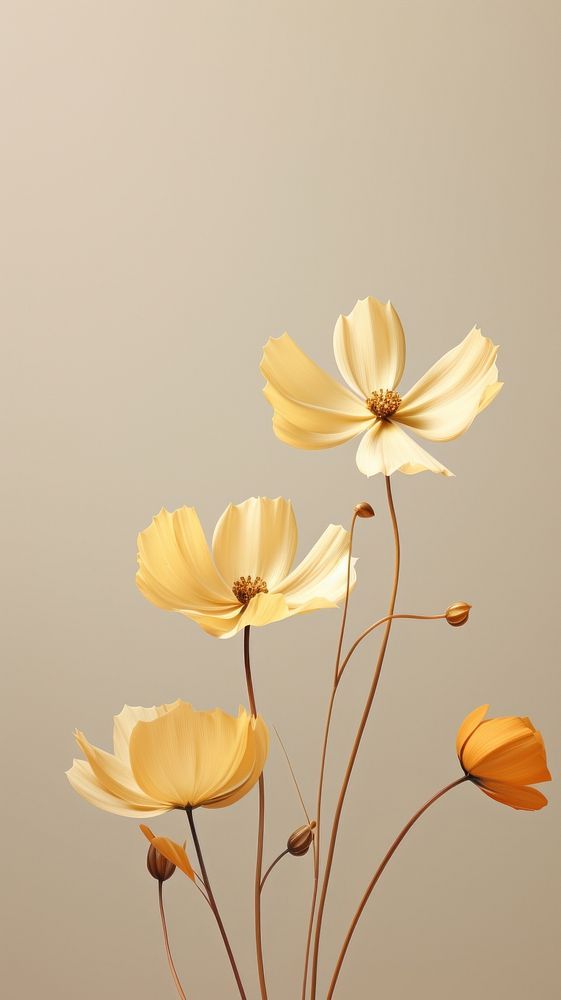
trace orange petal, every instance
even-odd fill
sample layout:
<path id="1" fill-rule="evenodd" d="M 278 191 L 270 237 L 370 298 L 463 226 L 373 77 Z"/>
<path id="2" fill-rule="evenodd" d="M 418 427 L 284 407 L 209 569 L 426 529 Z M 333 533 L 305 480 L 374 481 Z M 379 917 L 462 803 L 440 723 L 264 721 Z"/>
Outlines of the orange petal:
<path id="1" fill-rule="evenodd" d="M 496 801 L 518 810 L 535 811 L 544 807 L 548 802 L 547 798 L 538 790 L 530 787 L 512 785 L 504 783 L 487 781 L 479 786 L 483 792 Z"/>
<path id="2" fill-rule="evenodd" d="M 488 710 L 489 705 L 482 705 L 467 715 L 461 724 L 458 730 L 456 740 L 456 748 L 458 757 L 461 761 L 464 747 L 467 741 L 477 727 L 482 721 Z"/>
<path id="3" fill-rule="evenodd" d="M 182 871 L 194 882 L 194 873 L 184 848 L 179 844 L 166 837 L 155 836 L 150 829 L 145 824 L 140 824 L 140 828 L 142 832 L 150 842 L 153 847 L 169 861 Z"/>

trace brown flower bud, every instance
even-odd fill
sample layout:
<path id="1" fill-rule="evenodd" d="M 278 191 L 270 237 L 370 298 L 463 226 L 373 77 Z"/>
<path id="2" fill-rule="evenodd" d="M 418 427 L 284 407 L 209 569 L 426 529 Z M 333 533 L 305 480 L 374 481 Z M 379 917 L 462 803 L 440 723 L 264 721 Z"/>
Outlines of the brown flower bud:
<path id="1" fill-rule="evenodd" d="M 465 602 L 457 602 L 453 604 L 446 610 L 445 615 L 447 621 L 451 626 L 456 627 L 464 625 L 468 620 L 470 611 L 472 606 Z"/>
<path id="2" fill-rule="evenodd" d="M 147 858 L 147 867 L 152 877 L 161 882 L 165 881 L 172 876 L 176 868 L 176 866 L 166 858 L 151 844 L 148 849 Z"/>
<path id="3" fill-rule="evenodd" d="M 309 823 L 296 829 L 289 837 L 287 843 L 287 849 L 292 856 L 304 856 L 308 851 L 313 841 L 316 824 L 314 820 Z"/>
<path id="4" fill-rule="evenodd" d="M 357 504 L 354 509 L 355 513 L 358 517 L 365 518 L 371 518 L 375 516 L 375 512 L 372 506 L 367 502 L 364 501 Z"/>

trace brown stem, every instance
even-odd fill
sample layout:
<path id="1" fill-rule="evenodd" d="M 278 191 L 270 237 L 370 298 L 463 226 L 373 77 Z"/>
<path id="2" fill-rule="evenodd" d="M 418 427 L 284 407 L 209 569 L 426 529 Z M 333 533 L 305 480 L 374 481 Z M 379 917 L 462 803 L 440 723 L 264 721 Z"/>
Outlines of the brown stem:
<path id="1" fill-rule="evenodd" d="M 242 1000 L 247 1000 L 246 994 L 241 979 L 228 937 L 213 893 L 206 869 L 199 840 L 194 821 L 192 807 L 186 806 L 186 812 L 205 887 L 207 892 L 208 898 L 223 940 L 239 991 Z"/>
<path id="2" fill-rule="evenodd" d="M 426 802 L 411 818 L 394 841 L 372 878 L 363 896 L 349 928 L 332 977 L 327 995 L 327 1000 L 331 1000 L 339 974 L 350 942 L 357 924 L 369 898 L 380 877 L 394 853 L 410 829 L 427 809 L 447 792 L 469 779 L 469 775 L 465 775 L 447 785 Z"/>
<path id="3" fill-rule="evenodd" d="M 281 859 L 289 853 L 288 847 L 278 855 L 270 865 L 263 876 L 260 886 L 261 892 L 268 877 L 271 872 Z"/>
<path id="4" fill-rule="evenodd" d="M 355 739 L 338 799 L 333 821 L 318 911 L 314 941 L 311 982 L 311 1000 L 316 999 L 319 950 L 322 922 L 337 837 L 343 806 L 351 775 L 376 692 L 383 664 L 392 624 L 392 617 L 394 613 L 399 578 L 400 560 L 400 544 L 398 527 L 391 489 L 390 477 L 386 476 L 386 490 L 388 506 L 393 529 L 395 556 L 393 582 L 388 611 L 388 617 L 371 686 Z"/>
<path id="5" fill-rule="evenodd" d="M 258 786 L 258 831 L 254 891 L 254 910 L 256 953 L 261 1000 L 267 1000 L 267 994 L 262 944 L 261 897 L 264 838 L 265 808 L 265 791 L 263 774 L 260 774 Z M 244 661 L 246 681 L 251 713 L 256 716 L 257 712 L 251 670 L 249 643 L 250 643 L 250 625 L 244 627 Z"/>
<path id="6" fill-rule="evenodd" d="M 445 613 L 434 615 L 425 615 L 407 614 L 403 613 L 399 614 L 388 615 L 372 624 L 360 634 L 353 644 L 340 667 L 337 678 L 337 684 L 338 684 L 347 665 L 358 645 L 374 630 L 378 627 L 390 621 L 403 620 L 419 620 L 426 621 L 441 620 L 447 618 Z"/>
<path id="7" fill-rule="evenodd" d="M 182 1000 L 186 1000 L 186 996 L 175 968 L 169 943 L 163 900 L 163 884 L 162 880 L 158 880 L 158 891 L 159 905 L 165 948 L 168 962 L 173 981 L 179 996 Z"/>
<path id="8" fill-rule="evenodd" d="M 305 1000 L 306 996 L 308 969 L 319 881 L 320 859 L 320 835 L 322 800 L 327 749 L 335 695 L 339 678 L 339 668 L 347 616 L 350 592 L 350 580 L 352 560 L 352 547 L 355 525 L 358 514 L 355 510 L 352 520 L 350 529 L 345 598 L 334 671 L 333 683 L 325 723 L 321 755 L 320 772 L 316 808 L 316 822 L 313 857 L 314 863 L 314 879 L 307 934 L 302 991 L 301 998 Z"/>

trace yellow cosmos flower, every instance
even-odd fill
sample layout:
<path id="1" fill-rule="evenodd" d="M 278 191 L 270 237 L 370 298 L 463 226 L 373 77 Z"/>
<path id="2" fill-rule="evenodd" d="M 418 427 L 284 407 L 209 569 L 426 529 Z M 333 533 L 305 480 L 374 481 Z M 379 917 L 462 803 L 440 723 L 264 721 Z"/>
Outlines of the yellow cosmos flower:
<path id="1" fill-rule="evenodd" d="M 528 810 L 538 810 L 547 804 L 547 798 L 538 790 L 527 786 L 552 779 L 547 767 L 545 747 L 541 736 L 527 717 L 510 717 L 485 719 L 489 706 L 483 705 L 476 709 L 465 718 L 458 731 L 456 741 L 457 754 L 464 772 L 491 798 L 517 809 Z"/>
<path id="2" fill-rule="evenodd" d="M 241 706 L 237 718 L 219 710 L 197 711 L 189 704 L 179 700 L 172 704 L 149 708 L 125 706 L 120 714 L 114 717 L 114 754 L 109 753 L 90 744 L 83 733 L 77 731 L 75 737 L 87 760 L 75 760 L 67 776 L 73 788 L 90 803 L 109 812 L 133 817 L 157 815 L 175 808 L 197 807 L 218 808 L 232 804 L 249 792 L 259 779 L 267 757 L 269 740 L 267 727 L 261 718 L 250 716 Z"/>
<path id="3" fill-rule="evenodd" d="M 260 626 L 317 609 L 335 607 L 345 594 L 350 535 L 342 526 L 330 524 L 305 558 L 292 570 L 298 539 L 297 525 L 291 503 L 283 498 L 272 499 L 253 497 L 238 505 L 230 504 L 218 521 L 213 536 L 211 554 L 195 509 L 184 507 L 171 513 L 163 509 L 138 537 L 138 569 L 136 582 L 143 595 L 158 607 L 183 614 L 196 622 L 211 636 L 231 637 L 246 625 Z M 355 583 L 354 559 L 350 586 Z"/>
<path id="4" fill-rule="evenodd" d="M 274 410 L 273 427 L 278 438 L 294 447 L 305 449 L 330 448 L 363 434 L 356 458 L 358 467 L 367 477 L 382 472 L 386 477 L 397 471 L 412 474 L 427 470 L 447 476 L 453 474 L 403 431 L 403 426 L 432 441 L 446 441 L 457 437 L 467 430 L 477 415 L 494 399 L 501 387 L 495 360 L 498 348 L 475 327 L 458 346 L 445 355 L 402 397 L 397 390 L 405 365 L 405 340 L 400 320 L 393 306 L 370 297 L 358 302 L 350 314 L 339 318 L 334 330 L 334 350 L 336 363 L 349 388 L 336 381 L 304 354 L 286 333 L 266 343 L 260 369 L 267 380 L 264 393 Z"/>

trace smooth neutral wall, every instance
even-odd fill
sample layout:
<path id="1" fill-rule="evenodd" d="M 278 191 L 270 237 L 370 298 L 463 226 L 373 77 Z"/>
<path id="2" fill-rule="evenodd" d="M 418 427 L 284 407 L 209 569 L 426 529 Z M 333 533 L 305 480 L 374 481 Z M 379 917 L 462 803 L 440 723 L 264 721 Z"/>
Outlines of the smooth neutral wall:
<path id="1" fill-rule="evenodd" d="M 160 934 L 155 885 L 145 871 L 146 844 L 134 822 L 97 811 L 74 794 L 63 776 L 75 753 L 73 728 L 109 748 L 112 716 L 126 703 L 148 705 L 183 698 L 202 708 L 245 703 L 241 639 L 214 641 L 188 621 L 150 606 L 135 589 L 136 535 L 162 506 L 196 505 L 208 534 L 225 506 L 255 494 L 293 498 L 303 554 L 329 522 L 348 524 L 355 502 L 368 499 L 378 517 L 357 527 L 358 586 L 351 605 L 349 637 L 386 611 L 393 556 L 383 479 L 366 480 L 356 469 L 353 444 L 316 454 L 292 450 L 274 438 L 258 365 L 265 341 L 287 330 L 308 354 L 334 374 L 332 333 L 336 318 L 366 294 L 393 300 L 407 336 L 406 388 L 477 323 L 498 344 L 505 390 L 462 439 L 432 449 L 457 478 L 395 475 L 392 485 L 404 544 L 399 611 L 434 613 L 461 598 L 474 604 L 468 627 L 403 622 L 394 628 L 377 700 L 350 787 L 326 910 L 321 991 L 362 890 L 393 837 L 417 807 L 458 773 L 453 739 L 464 714 L 486 701 L 494 714 L 527 714 L 544 733 L 554 779 L 561 775 L 559 709 L 559 173 L 560 5 L 555 1 L 252 2 L 5 0 L 0 11 L 2 407 L 2 804 L 5 997 L 173 997 Z M 559 978 L 559 784 L 552 782 L 548 809 L 529 815 L 499 806 L 470 786 L 455 789 L 420 821 L 388 868 L 353 940 L 340 982 L 338 997 L 437 1000 L 554 998 Z M 253 644 L 255 692 L 264 717 L 281 732 L 311 810 L 340 614 L 326 610 L 256 631 Z M 251 995 L 256 998 L 252 929 L 252 890 L 257 802 L 254 794 L 229 810 L 202 812 L 199 823 L 209 868 Z M 309 858 L 287 860 L 272 874 L 264 896 L 265 953 L 272 1000 L 297 998 L 312 870 Z M 178 874 L 167 887 L 168 915 L 176 961 L 190 998 L 236 996 L 217 931 L 198 893 Z M 331 810 L 373 667 L 376 643 L 365 642 L 342 686 L 328 764 L 327 809 Z M 282 752 L 273 738 L 268 770 L 267 863 L 303 818 Z M 153 827 L 181 841 L 187 832 L 179 813 L 153 820 Z"/>

